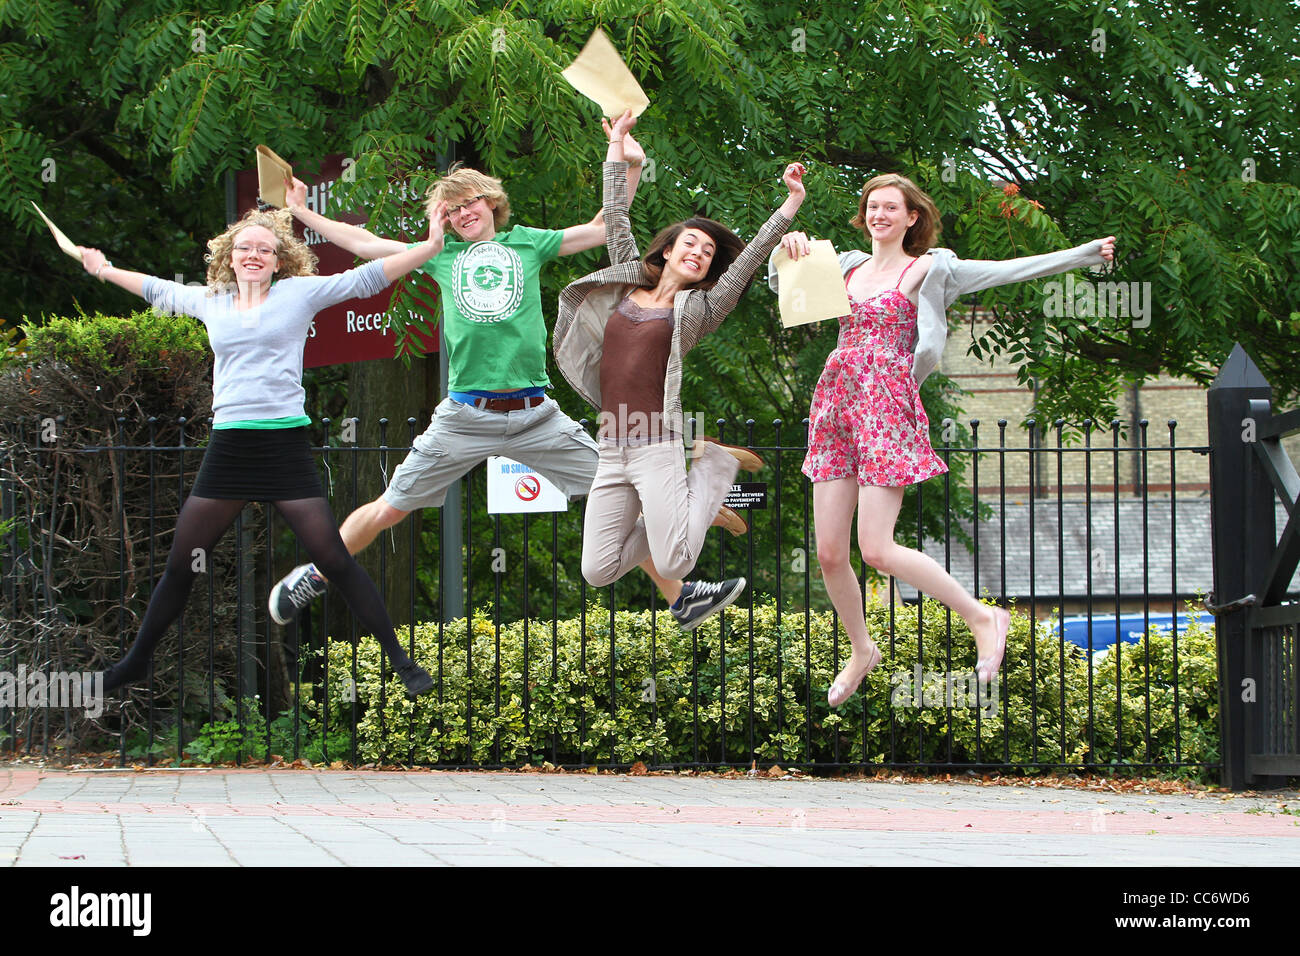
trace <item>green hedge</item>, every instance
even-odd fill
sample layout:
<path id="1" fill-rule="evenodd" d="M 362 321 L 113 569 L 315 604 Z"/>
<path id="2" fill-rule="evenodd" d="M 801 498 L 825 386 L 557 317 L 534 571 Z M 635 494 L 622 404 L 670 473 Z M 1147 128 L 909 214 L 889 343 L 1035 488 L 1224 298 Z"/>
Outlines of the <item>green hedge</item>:
<path id="1" fill-rule="evenodd" d="M 163 369 L 174 356 L 185 353 L 202 361 L 208 357 L 207 335 L 202 324 L 189 318 L 146 309 L 124 316 L 87 314 L 71 317 L 50 317 L 42 324 L 31 324 L 26 329 L 26 358 L 29 363 L 50 359 L 67 363 L 77 369 L 116 376 L 135 365 Z"/>
<path id="2" fill-rule="evenodd" d="M 585 653 L 579 620 L 558 622 L 554 680 L 550 622 L 529 622 L 529 720 L 524 724 L 523 622 L 502 625 L 499 647 L 500 703 L 496 697 L 497 642 L 490 615 L 474 617 L 472 679 L 466 680 L 465 621 L 445 625 L 440 690 L 411 702 L 392 673 L 381 683 L 378 645 L 367 638 L 356 648 L 356 684 L 350 682 L 354 646 L 342 640 L 329 643 L 331 725 L 358 720 L 358 759 L 363 762 L 414 761 L 418 763 L 519 765 L 557 759 L 563 763 L 745 763 L 752 759 L 804 766 L 816 763 L 981 763 L 1097 765 L 1212 764 L 1218 760 L 1217 695 L 1213 628 L 1195 619 L 1179 629 L 1177 719 L 1182 743 L 1176 750 L 1172 639 L 1152 634 L 1137 645 L 1124 645 L 1120 658 L 1120 724 L 1116 728 L 1115 656 L 1099 655 L 1093 662 L 1094 706 L 1089 716 L 1087 654 L 1053 636 L 1049 622 L 1040 622 L 1031 650 L 1029 618 L 1015 614 L 1008 639 L 1006 682 L 997 705 L 982 696 L 965 706 L 946 707 L 943 674 L 969 675 L 975 657 L 973 643 L 962 621 L 953 615 L 950 641 L 945 607 L 925 602 L 922 681 L 915 680 L 919 658 L 915 607 L 895 607 L 892 648 L 889 641 L 890 609 L 878 603 L 867 607 L 872 634 L 884 635 L 885 658 L 848 706 L 832 712 L 824 698 L 834 672 L 830 614 L 809 615 L 807 643 L 803 612 L 785 612 L 779 621 L 771 603 L 753 609 L 753 707 L 749 701 L 751 647 L 747 608 L 728 609 L 724 662 L 715 618 L 691 635 L 680 630 L 667 612 L 618 612 L 614 648 L 615 707 L 611 709 L 609 609 L 593 606 L 587 611 Z M 438 676 L 438 626 L 426 623 L 415 630 L 416 658 Z M 841 632 L 838 645 L 841 665 L 849 648 Z M 473 704 L 473 737 L 470 741 L 467 698 Z M 1145 732 L 1150 701 L 1150 741 Z M 754 750 L 748 743 L 752 716 Z"/>

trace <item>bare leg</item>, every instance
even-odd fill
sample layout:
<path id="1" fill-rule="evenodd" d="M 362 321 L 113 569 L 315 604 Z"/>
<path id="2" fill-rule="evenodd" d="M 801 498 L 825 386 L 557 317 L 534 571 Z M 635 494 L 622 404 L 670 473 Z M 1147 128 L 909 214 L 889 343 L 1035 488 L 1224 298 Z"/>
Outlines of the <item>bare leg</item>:
<path id="1" fill-rule="evenodd" d="M 398 524 L 411 513 L 392 507 L 381 497 L 353 511 L 345 520 L 340 528 L 340 535 L 350 554 L 356 555 L 370 545 L 381 532 Z M 640 566 L 651 578 L 670 606 L 681 594 L 682 580 L 663 577 L 657 572 L 651 559 L 647 558 Z"/>
<path id="2" fill-rule="evenodd" d="M 648 559 L 639 565 L 644 572 L 652 579 L 667 602 L 671 606 L 676 603 L 681 594 L 683 581 L 679 579 L 669 579 L 660 575 L 654 565 L 652 559 Z M 713 526 L 722 526 L 726 523 L 719 517 L 713 521 Z"/>
<path id="3" fill-rule="evenodd" d="M 394 526 L 404 520 L 410 512 L 402 511 L 389 505 L 380 497 L 358 508 L 347 517 L 339 529 L 339 533 L 349 554 L 356 555 L 369 546 L 382 531 Z M 325 577 L 323 570 L 317 566 L 317 572 Z"/>
<path id="4" fill-rule="evenodd" d="M 404 520 L 411 513 L 393 507 L 380 497 L 357 509 L 348 516 L 340 527 L 340 534 L 350 554 L 356 555 L 369 546 L 380 533 Z"/>
<path id="5" fill-rule="evenodd" d="M 950 607 L 964 619 L 972 631 L 981 658 L 993 654 L 997 644 L 997 613 L 995 609 L 978 601 L 932 558 L 919 551 L 899 545 L 892 538 L 903 498 L 903 488 L 865 486 L 860 489 L 858 527 L 859 545 L 865 562 L 882 573 L 894 576 Z"/>
<path id="6" fill-rule="evenodd" d="M 849 554 L 853 513 L 858 506 L 859 488 L 854 478 L 813 483 L 814 519 L 818 560 L 828 593 L 850 640 L 852 651 L 850 659 L 836 679 L 836 684 L 853 689 L 879 658 L 879 651 L 868 634 L 859 582 L 850 565 Z"/>
<path id="7" fill-rule="evenodd" d="M 648 558 L 639 565 L 652 580 L 670 606 L 674 604 L 680 596 L 682 588 L 682 580 L 666 578 L 659 574 L 653 563 L 652 559 Z"/>
<path id="8" fill-rule="evenodd" d="M 381 497 L 353 511 L 345 520 L 339 530 L 344 543 L 350 554 L 356 555 L 370 545 L 381 532 L 398 524 L 411 513 L 392 507 Z M 665 599 L 670 605 L 676 602 L 681 593 L 682 583 L 681 579 L 670 579 L 659 574 L 651 559 L 647 558 L 640 566 L 651 578 Z"/>

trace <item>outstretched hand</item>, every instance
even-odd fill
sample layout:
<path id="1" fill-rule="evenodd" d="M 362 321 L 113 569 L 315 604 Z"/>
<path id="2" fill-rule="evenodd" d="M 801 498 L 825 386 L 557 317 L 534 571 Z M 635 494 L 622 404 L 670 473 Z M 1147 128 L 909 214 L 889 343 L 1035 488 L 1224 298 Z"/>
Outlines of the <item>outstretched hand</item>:
<path id="1" fill-rule="evenodd" d="M 612 126 L 608 119 L 602 117 L 602 126 L 608 139 L 612 142 L 622 139 L 636 125 L 636 118 L 632 114 L 631 109 L 626 109 L 624 113 L 613 121 Z"/>
<path id="2" fill-rule="evenodd" d="M 287 209 L 305 208 L 308 187 L 304 182 L 296 177 L 286 177 L 286 194 L 285 203 Z"/>
<path id="3" fill-rule="evenodd" d="M 789 191 L 790 195 L 800 201 L 804 198 L 806 191 L 802 179 L 806 172 L 806 167 L 802 163 L 796 162 L 786 166 L 782 179 Z"/>
<path id="4" fill-rule="evenodd" d="M 788 197 L 782 204 L 778 211 L 792 219 L 797 213 L 805 197 L 806 192 L 802 180 L 806 170 L 802 163 L 795 162 L 790 164 L 786 167 L 782 178 L 789 191 Z"/>
<path id="5" fill-rule="evenodd" d="M 632 136 L 630 131 L 623 136 L 623 151 L 625 161 L 631 166 L 640 166 L 644 164 L 646 157 L 644 149 Z"/>
<path id="6" fill-rule="evenodd" d="M 106 261 L 106 256 L 98 249 L 88 247 L 78 246 L 76 247 L 82 256 L 82 263 L 85 270 L 88 274 L 95 275 L 101 269 Z"/>

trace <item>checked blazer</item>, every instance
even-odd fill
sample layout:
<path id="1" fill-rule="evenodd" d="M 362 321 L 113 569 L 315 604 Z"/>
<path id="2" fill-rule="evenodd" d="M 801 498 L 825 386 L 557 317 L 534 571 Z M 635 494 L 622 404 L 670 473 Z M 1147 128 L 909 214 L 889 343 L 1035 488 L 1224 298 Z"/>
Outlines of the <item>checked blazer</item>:
<path id="1" fill-rule="evenodd" d="M 562 289 L 553 339 L 553 349 L 558 368 L 575 390 L 596 409 L 601 409 L 600 372 L 605 326 L 624 296 L 633 288 L 643 286 L 640 257 L 628 216 L 627 163 L 606 161 L 603 165 L 605 230 L 611 265 L 574 282 Z M 663 415 L 664 424 L 679 434 L 684 432 L 680 396 L 683 358 L 705 335 L 715 330 L 734 308 L 756 272 L 791 225 L 791 219 L 775 211 L 751 241 L 710 290 L 688 289 L 676 294 L 673 305 L 675 322 L 665 381 Z"/>

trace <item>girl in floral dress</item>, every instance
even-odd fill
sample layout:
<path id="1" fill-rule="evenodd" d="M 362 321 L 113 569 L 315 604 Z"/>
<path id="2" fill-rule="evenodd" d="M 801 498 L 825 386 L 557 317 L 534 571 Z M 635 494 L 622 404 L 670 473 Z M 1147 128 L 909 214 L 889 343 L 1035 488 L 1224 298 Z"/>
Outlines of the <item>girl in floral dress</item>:
<path id="1" fill-rule="evenodd" d="M 991 682 L 1001 665 L 1010 617 L 1005 609 L 981 604 L 928 555 L 895 543 L 893 535 L 905 487 L 947 471 L 929 443 L 929 422 L 919 397 L 919 385 L 939 361 L 947 331 L 947 309 L 961 294 L 1113 260 L 1115 239 L 1110 237 L 1058 252 L 1003 261 L 961 260 L 948 249 L 933 248 L 941 224 L 934 201 L 906 177 L 887 173 L 865 183 L 854 224 L 872 241 L 871 254 L 856 250 L 839 255 L 852 312 L 842 318 L 839 339 L 816 386 L 810 411 L 808 453 L 802 470 L 812 482 L 818 559 L 830 597 L 851 640 L 852 656 L 828 691 L 828 703 L 837 707 L 849 699 L 882 655 L 868 634 L 858 582 L 849 561 L 852 519 L 858 511 L 858 542 L 864 561 L 881 573 L 894 576 L 949 606 L 967 621 L 978 649 L 977 674 L 981 683 Z M 807 235 L 791 231 L 780 244 L 795 260 L 810 251 Z M 769 282 L 776 288 L 774 269 Z"/>

